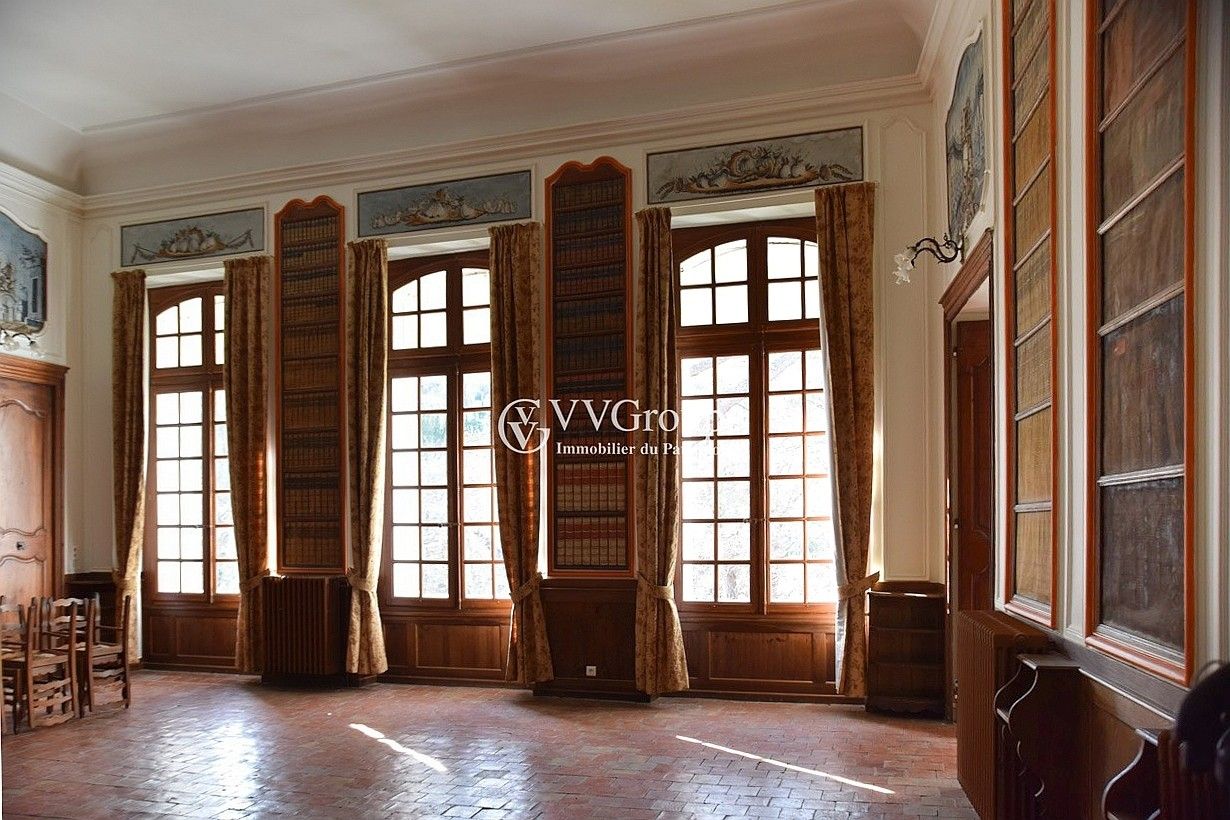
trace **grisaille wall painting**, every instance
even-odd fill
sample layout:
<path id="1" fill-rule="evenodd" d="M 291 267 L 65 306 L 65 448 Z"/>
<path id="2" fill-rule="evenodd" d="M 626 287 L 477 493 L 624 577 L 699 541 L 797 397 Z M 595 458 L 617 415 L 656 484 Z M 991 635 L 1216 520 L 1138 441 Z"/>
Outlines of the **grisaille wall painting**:
<path id="1" fill-rule="evenodd" d="M 445 227 L 525 219 L 532 218 L 532 186 L 531 171 L 526 170 L 493 175 L 358 193 L 358 235 L 363 237 L 412 232 Z"/>
<path id="2" fill-rule="evenodd" d="M 26 332 L 38 332 L 45 325 L 47 305 L 47 242 L 35 233 L 25 228 L 12 218 L 0 210 L 0 327 Z"/>
<path id="3" fill-rule="evenodd" d="M 813 186 L 863 180 L 863 136 L 861 126 L 844 129 L 666 152 L 652 153 L 647 156 L 647 201 L 653 204 Z"/>
<path id="4" fill-rule="evenodd" d="M 264 250 L 265 208 L 248 209 L 125 226 L 121 227 L 121 266 L 145 265 L 192 259 L 199 259 Z"/>
<path id="5" fill-rule="evenodd" d="M 949 233 L 955 240 L 962 238 L 979 207 L 982 199 L 986 167 L 986 154 L 984 100 L 984 57 L 982 38 L 980 33 L 978 38 L 965 49 L 957 71 L 952 100 L 947 114 L 945 131 L 949 222 Z"/>

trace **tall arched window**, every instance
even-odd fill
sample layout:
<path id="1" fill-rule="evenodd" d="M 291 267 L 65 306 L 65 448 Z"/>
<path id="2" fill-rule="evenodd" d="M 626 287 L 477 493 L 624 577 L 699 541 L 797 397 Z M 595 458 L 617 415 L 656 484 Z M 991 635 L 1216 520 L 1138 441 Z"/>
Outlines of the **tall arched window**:
<path id="1" fill-rule="evenodd" d="M 675 231 L 680 297 L 679 353 L 682 402 L 682 550 L 676 594 L 683 608 L 759 613 L 833 602 L 836 598 L 826 385 L 820 350 L 818 258 L 812 219 Z"/>
<path id="2" fill-rule="evenodd" d="M 218 596 L 237 596 L 239 592 L 237 556 L 233 532 L 222 369 L 223 357 L 224 308 L 221 281 L 152 290 L 150 294 L 151 331 L 150 380 L 150 451 L 144 560 L 148 592 L 155 598 L 212 601 Z"/>
<path id="3" fill-rule="evenodd" d="M 464 609 L 469 606 L 504 605 L 508 592 L 499 539 L 493 471 L 490 365 L 489 279 L 486 253 L 474 253 L 391 262 L 389 458 L 385 563 L 381 584 L 383 598 L 396 606 Z"/>

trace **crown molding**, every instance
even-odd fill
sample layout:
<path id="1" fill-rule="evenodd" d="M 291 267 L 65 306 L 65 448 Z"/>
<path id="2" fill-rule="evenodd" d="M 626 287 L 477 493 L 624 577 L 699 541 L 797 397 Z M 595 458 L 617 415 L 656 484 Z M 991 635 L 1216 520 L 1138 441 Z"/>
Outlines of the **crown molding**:
<path id="1" fill-rule="evenodd" d="M 728 131 L 747 126 L 772 127 L 798 120 L 929 103 L 930 95 L 917 73 L 747 99 L 718 102 L 669 111 L 433 145 L 336 160 L 317 162 L 201 180 L 82 197 L 87 218 L 109 217 L 140 211 L 196 205 L 210 199 L 256 197 L 288 188 L 318 187 L 400 177 L 477 165 L 521 161 L 546 154 L 602 148 L 630 142 L 659 142 L 703 134 L 716 126 Z"/>
<path id="2" fill-rule="evenodd" d="M 965 16 L 957 7 L 964 5 L 963 0 L 940 0 L 935 6 L 926 36 L 922 45 L 915 75 L 930 93 L 934 93 L 935 77 L 940 55 L 945 45 L 955 41 L 959 36 L 960 23 Z"/>
<path id="3" fill-rule="evenodd" d="M 85 201 L 81 195 L 6 163 L 0 162 L 0 189 L 25 200 L 32 206 L 51 206 L 79 219 L 85 217 Z"/>

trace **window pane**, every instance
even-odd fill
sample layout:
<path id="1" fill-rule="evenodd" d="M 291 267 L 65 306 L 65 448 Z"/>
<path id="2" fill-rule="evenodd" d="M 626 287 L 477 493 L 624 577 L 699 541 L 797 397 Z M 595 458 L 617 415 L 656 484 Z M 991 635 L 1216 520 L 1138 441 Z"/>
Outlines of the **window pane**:
<path id="1" fill-rule="evenodd" d="M 786 282 L 773 282 L 768 285 L 768 317 L 770 321 L 798 319 L 802 317 L 802 287 L 800 282 L 788 281 Z"/>
<path id="2" fill-rule="evenodd" d="M 420 346 L 425 348 L 430 347 L 440 347 L 448 344 L 446 321 L 446 313 L 442 312 L 426 313 L 420 316 Z"/>
<path id="3" fill-rule="evenodd" d="M 804 564 L 796 564 L 779 564 L 770 566 L 770 600 L 774 602 L 787 603 L 804 602 Z"/>
<path id="4" fill-rule="evenodd" d="M 745 323 L 748 318 L 748 290 L 746 285 L 719 286 L 715 291 L 716 311 L 716 323 L 722 324 Z"/>
<path id="5" fill-rule="evenodd" d="M 179 332 L 183 334 L 198 333 L 202 330 L 202 300 L 199 296 L 184 301 L 179 304 Z"/>
<path id="6" fill-rule="evenodd" d="M 680 286 L 707 284 L 711 283 L 712 251 L 707 249 L 683 261 L 680 265 Z"/>
<path id="7" fill-rule="evenodd" d="M 235 595 L 240 593 L 238 566 L 237 562 L 226 561 L 215 564 L 216 580 L 215 590 L 218 594 Z"/>
<path id="8" fill-rule="evenodd" d="M 711 324 L 713 319 L 712 302 L 712 293 L 707 287 L 698 289 L 683 289 L 680 294 L 680 321 L 682 326 L 695 326 Z"/>
<path id="9" fill-rule="evenodd" d="M 747 281 L 747 244 L 746 240 L 738 240 L 714 247 L 714 256 L 715 280 L 719 283 L 726 282 Z"/>
<path id="10" fill-rule="evenodd" d="M 786 278 L 801 278 L 801 240 L 779 237 L 769 237 L 767 251 L 767 271 L 769 279 Z"/>
<path id="11" fill-rule="evenodd" d="M 745 603 L 750 601 L 750 566 L 746 564 L 722 564 L 718 566 L 717 582 L 717 597 L 720 602 Z"/>
<path id="12" fill-rule="evenodd" d="M 469 344 L 486 343 L 490 341 L 490 313 L 489 308 L 484 307 L 465 310 L 463 314 L 463 344 Z"/>
<path id="13" fill-rule="evenodd" d="M 684 601 L 705 602 L 712 602 L 714 598 L 714 566 L 710 564 L 686 564 L 683 573 L 683 597 Z"/>
<path id="14" fill-rule="evenodd" d="M 178 307 L 172 307 L 162 311 L 156 316 L 155 323 L 155 334 L 159 336 L 168 335 L 173 335 L 179 333 L 178 312 Z"/>
<path id="15" fill-rule="evenodd" d="M 714 387 L 714 378 L 713 359 L 709 357 L 687 358 L 682 360 L 681 367 L 682 373 L 681 392 L 684 396 L 712 394 Z"/>
<path id="16" fill-rule="evenodd" d="M 481 268 L 462 268 L 462 304 L 466 307 L 489 304 L 490 297 L 489 270 Z"/>
<path id="17" fill-rule="evenodd" d="M 423 276 L 419 278 L 420 289 L 419 294 L 419 310 L 427 311 L 444 309 L 446 305 L 447 285 L 447 275 L 445 271 L 438 271 Z"/>

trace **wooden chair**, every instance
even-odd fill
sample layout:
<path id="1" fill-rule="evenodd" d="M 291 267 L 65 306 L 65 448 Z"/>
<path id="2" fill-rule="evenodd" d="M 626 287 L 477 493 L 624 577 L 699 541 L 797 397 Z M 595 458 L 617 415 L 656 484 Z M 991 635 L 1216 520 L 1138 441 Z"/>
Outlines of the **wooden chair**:
<path id="1" fill-rule="evenodd" d="M 130 618 L 131 596 L 125 596 L 122 614 L 122 623 L 118 626 L 106 626 L 101 623 L 100 597 L 96 594 L 86 602 L 83 636 L 83 649 L 78 654 L 78 676 L 81 698 L 80 710 L 82 715 L 103 704 L 121 704 L 126 709 L 130 707 L 131 698 L 127 624 Z"/>
<path id="2" fill-rule="evenodd" d="M 9 613 L 5 633 L 12 636 L 3 646 L 3 669 L 5 677 L 13 675 L 14 733 L 24 717 L 30 728 L 61 723 L 76 717 L 77 605 L 71 601 L 53 601 L 41 605 L 36 598 L 25 613 L 18 612 L 19 629 L 15 631 L 10 628 L 12 617 Z M 58 639 L 45 641 L 39 621 L 44 614 L 53 619 L 65 618 L 66 633 Z"/>
<path id="3" fill-rule="evenodd" d="M 0 595 L 0 685 L 3 691 L 2 707 L 0 705 L 0 729 L 2 729 L 4 711 L 11 714 L 14 735 L 18 730 L 20 713 L 22 677 L 16 673 L 16 666 L 12 663 L 5 663 L 10 652 L 19 652 L 24 646 L 24 637 L 26 633 L 26 617 L 25 608 L 19 604 L 6 605 Z"/>

